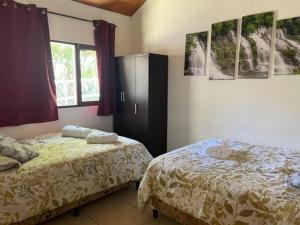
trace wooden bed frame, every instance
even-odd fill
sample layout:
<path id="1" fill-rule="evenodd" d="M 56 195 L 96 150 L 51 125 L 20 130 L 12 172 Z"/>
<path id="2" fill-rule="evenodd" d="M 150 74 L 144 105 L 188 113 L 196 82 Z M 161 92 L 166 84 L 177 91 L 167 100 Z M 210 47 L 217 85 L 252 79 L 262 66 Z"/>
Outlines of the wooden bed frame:
<path id="1" fill-rule="evenodd" d="M 152 198 L 153 213 L 153 217 L 155 218 L 159 218 L 158 217 L 159 212 L 168 217 L 175 220 L 184 225 L 208 225 L 208 224 L 199 219 L 192 216 L 182 211 L 171 206 L 156 198 Z"/>
<path id="2" fill-rule="evenodd" d="M 111 194 L 128 186 L 131 182 L 127 182 L 129 183 L 122 184 L 117 186 L 100 192 L 83 198 L 78 201 L 73 202 L 63 206 L 50 211 L 47 211 L 40 214 L 27 219 L 16 223 L 10 224 L 13 225 L 35 225 L 45 221 L 62 214 L 73 209 L 74 211 L 74 216 L 77 217 L 80 215 L 80 207 L 86 204 Z M 139 181 L 136 182 L 137 189 L 139 185 Z"/>

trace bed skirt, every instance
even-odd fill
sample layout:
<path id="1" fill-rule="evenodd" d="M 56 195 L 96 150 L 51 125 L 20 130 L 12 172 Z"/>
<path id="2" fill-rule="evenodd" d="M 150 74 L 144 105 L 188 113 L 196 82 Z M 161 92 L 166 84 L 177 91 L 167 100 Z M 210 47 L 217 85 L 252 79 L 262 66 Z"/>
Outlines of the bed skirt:
<path id="1" fill-rule="evenodd" d="M 192 216 L 167 204 L 160 200 L 156 198 L 152 198 L 152 205 L 155 210 L 160 211 L 158 212 L 170 218 L 175 220 L 184 225 L 208 225 L 208 224 L 199 219 Z"/>
<path id="2" fill-rule="evenodd" d="M 98 199 L 106 196 L 123 188 L 127 187 L 130 183 L 129 181 L 128 183 L 122 184 L 117 186 L 97 193 L 89 196 L 87 196 L 77 201 L 68 204 L 50 211 L 47 211 L 40 214 L 27 219 L 10 225 L 35 225 L 45 221 L 62 214 L 66 212 L 84 205 Z"/>

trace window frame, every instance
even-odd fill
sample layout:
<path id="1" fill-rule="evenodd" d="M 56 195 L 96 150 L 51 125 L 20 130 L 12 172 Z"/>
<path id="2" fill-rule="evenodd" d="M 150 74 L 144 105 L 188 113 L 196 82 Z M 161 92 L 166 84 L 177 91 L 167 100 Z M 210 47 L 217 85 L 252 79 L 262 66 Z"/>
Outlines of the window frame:
<path id="1" fill-rule="evenodd" d="M 96 47 L 92 45 L 81 44 L 77 43 L 69 42 L 54 40 L 50 40 L 50 44 L 53 43 L 57 43 L 64 44 L 73 45 L 75 49 L 75 73 L 76 83 L 77 103 L 76 105 L 60 106 L 57 107 L 60 108 L 73 108 L 78 107 L 93 106 L 97 106 L 99 103 L 99 101 L 93 101 L 83 102 L 82 99 L 81 80 L 81 71 L 80 52 L 82 50 L 91 50 L 96 51 Z M 55 78 L 55 73 L 54 76 Z"/>

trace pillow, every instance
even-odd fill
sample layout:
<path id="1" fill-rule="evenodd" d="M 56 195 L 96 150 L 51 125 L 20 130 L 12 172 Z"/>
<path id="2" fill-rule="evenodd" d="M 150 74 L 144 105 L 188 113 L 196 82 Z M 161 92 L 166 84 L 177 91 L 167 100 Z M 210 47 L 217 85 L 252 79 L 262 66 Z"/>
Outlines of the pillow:
<path id="1" fill-rule="evenodd" d="M 20 162 L 14 159 L 1 155 L 0 156 L 0 172 L 8 170 L 13 168 L 17 168 L 17 170 L 20 166 Z"/>
<path id="2" fill-rule="evenodd" d="M 38 156 L 40 154 L 34 150 L 31 146 L 27 145 L 23 145 L 14 139 L 4 134 L 0 134 L 0 154 L 14 159 L 17 160 L 22 163 L 26 162 Z"/>
<path id="3" fill-rule="evenodd" d="M 93 132 L 86 137 L 86 142 L 89 144 L 108 144 L 117 142 L 118 138 L 118 135 L 114 133 L 109 133 L 100 131 L 97 131 Z"/>
<path id="4" fill-rule="evenodd" d="M 62 136 L 65 137 L 83 138 L 86 138 L 91 132 L 92 134 L 92 130 L 88 128 L 80 127 L 81 126 L 66 125 L 62 130 Z"/>

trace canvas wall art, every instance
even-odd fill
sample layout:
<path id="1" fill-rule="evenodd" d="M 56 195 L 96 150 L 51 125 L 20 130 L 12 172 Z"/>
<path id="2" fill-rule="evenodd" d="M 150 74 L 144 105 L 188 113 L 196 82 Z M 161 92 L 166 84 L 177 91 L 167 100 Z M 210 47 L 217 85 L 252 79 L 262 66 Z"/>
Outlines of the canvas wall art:
<path id="1" fill-rule="evenodd" d="M 227 21 L 213 24 L 212 27 L 211 48 L 210 76 L 210 80 L 234 80 L 235 68 L 236 49 L 237 43 L 237 20 L 231 20 Z"/>
<path id="2" fill-rule="evenodd" d="M 239 60 L 239 78 L 268 78 L 269 70 L 271 48 L 272 30 L 274 16 L 274 12 L 267 12 L 254 15 L 248 16 L 242 18 L 242 31 L 240 51 Z"/>
<path id="3" fill-rule="evenodd" d="M 276 40 L 275 62 L 274 69 L 274 75 L 289 75 L 300 74 L 300 17 L 296 17 L 298 18 L 293 18 L 282 20 L 277 21 Z"/>
<path id="4" fill-rule="evenodd" d="M 186 36 L 185 57 L 185 64 L 184 75 L 205 75 L 206 63 L 207 44 L 208 32 L 198 32 L 200 33 L 196 33 L 188 34 Z"/>

